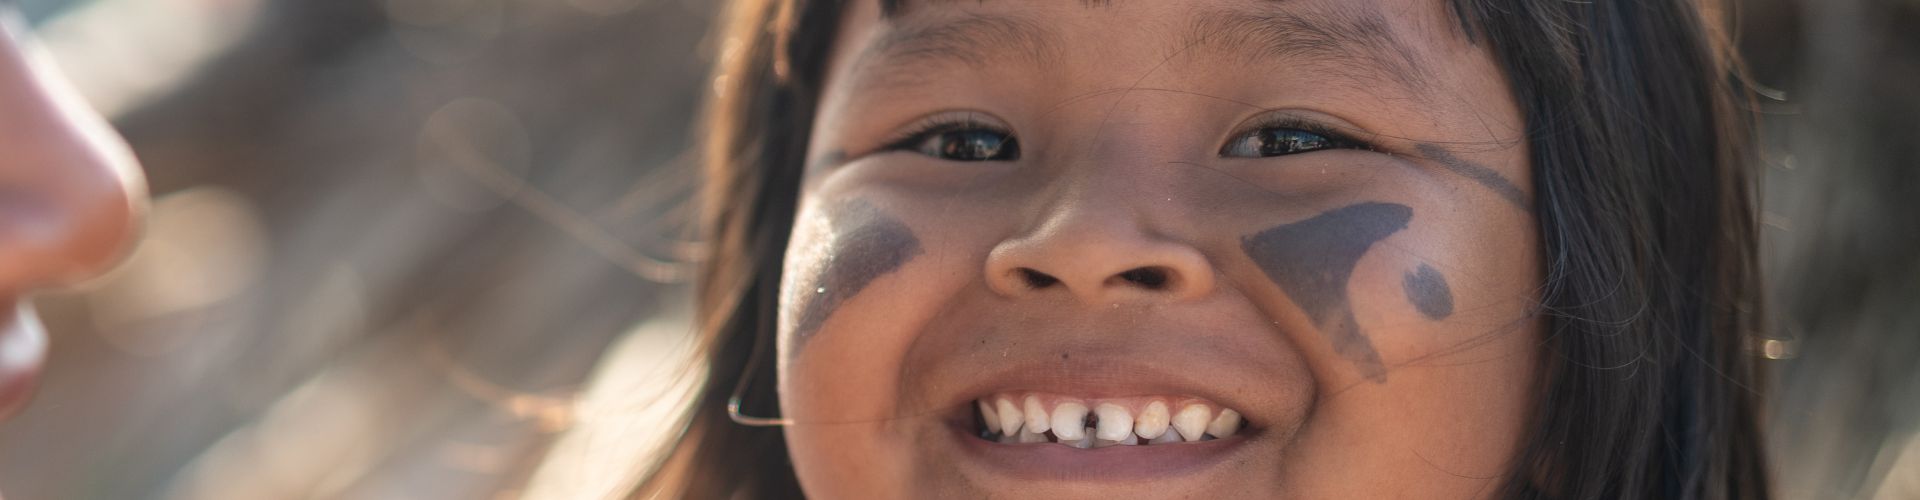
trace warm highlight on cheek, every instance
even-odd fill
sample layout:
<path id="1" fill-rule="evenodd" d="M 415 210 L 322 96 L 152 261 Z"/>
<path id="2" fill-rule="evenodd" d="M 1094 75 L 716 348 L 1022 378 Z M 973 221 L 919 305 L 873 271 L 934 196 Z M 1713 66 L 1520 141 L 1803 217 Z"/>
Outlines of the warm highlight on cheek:
<path id="1" fill-rule="evenodd" d="M 797 312 L 791 324 L 792 345 L 796 350 L 819 331 L 828 319 L 875 280 L 898 270 L 915 257 L 923 253 L 920 241 L 906 225 L 863 200 L 854 200 L 826 209 L 824 216 L 830 229 L 824 241 L 812 242 L 818 246 L 810 262 L 803 263 L 802 269 L 788 271 L 800 273 L 783 296 L 790 302 L 782 307 Z"/>

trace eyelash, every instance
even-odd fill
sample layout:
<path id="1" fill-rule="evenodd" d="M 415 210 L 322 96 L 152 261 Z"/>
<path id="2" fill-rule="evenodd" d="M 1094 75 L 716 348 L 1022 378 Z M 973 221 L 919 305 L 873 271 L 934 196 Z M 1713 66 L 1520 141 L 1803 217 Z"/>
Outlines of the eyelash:
<path id="1" fill-rule="evenodd" d="M 1013 161 L 1019 158 L 1019 142 L 1009 130 L 975 121 L 971 115 L 961 116 L 938 116 L 926 119 L 916 124 L 881 148 L 884 151 L 900 151 L 911 152 L 949 161 Z M 945 133 L 984 132 L 998 134 L 997 142 L 989 145 L 973 144 L 974 149 L 987 148 L 985 156 L 977 158 L 955 158 L 947 155 L 952 151 L 932 150 L 927 143 Z"/>
<path id="2" fill-rule="evenodd" d="M 1218 152 L 1223 157 L 1260 158 L 1300 154 L 1331 149 L 1349 149 L 1367 151 L 1379 150 L 1367 142 L 1355 139 L 1350 135 L 1326 124 L 1292 116 L 1279 116 L 1264 120 L 1234 135 Z M 1241 146 L 1242 141 L 1267 131 L 1284 131 L 1305 133 L 1316 137 L 1306 139 L 1311 140 L 1316 138 L 1325 141 L 1324 145 L 1301 150 L 1270 154 L 1263 150 L 1245 152 Z M 1295 135 L 1294 140 L 1302 139 Z"/>

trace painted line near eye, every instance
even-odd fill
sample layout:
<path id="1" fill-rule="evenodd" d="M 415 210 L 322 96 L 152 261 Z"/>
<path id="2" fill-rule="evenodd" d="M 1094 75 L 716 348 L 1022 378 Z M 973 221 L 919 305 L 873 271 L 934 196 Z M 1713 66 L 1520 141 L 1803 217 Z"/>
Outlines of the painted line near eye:
<path id="1" fill-rule="evenodd" d="M 1451 316 L 1454 306 L 1450 288 L 1444 276 L 1437 270 L 1423 263 L 1414 271 L 1406 273 L 1403 279 L 1403 289 L 1408 299 L 1420 313 L 1430 319 L 1439 320 Z"/>
<path id="2" fill-rule="evenodd" d="M 1424 156 L 1435 161 L 1452 172 L 1475 182 L 1492 191 L 1514 205 L 1529 213 L 1533 211 L 1532 202 L 1524 190 L 1491 168 L 1460 158 L 1434 144 L 1420 144 L 1415 147 Z"/>
<path id="3" fill-rule="evenodd" d="M 1377 383 L 1385 382 L 1385 368 L 1377 351 L 1355 320 L 1348 298 L 1348 288 L 1352 273 L 1359 260 L 1375 243 L 1407 227 L 1413 212 L 1408 206 L 1393 203 L 1367 202 L 1334 209 L 1305 220 L 1278 226 L 1242 238 L 1242 248 L 1272 281 L 1285 291 L 1329 341 L 1335 352 L 1352 362 L 1366 378 Z"/>
<path id="4" fill-rule="evenodd" d="M 796 350 L 812 337 L 845 302 L 859 293 L 875 280 L 898 270 L 915 257 L 924 253 L 920 242 L 908 226 L 863 200 L 854 200 L 827 210 L 827 217 L 833 228 L 824 263 L 813 267 L 814 274 L 803 278 L 790 298 L 796 301 L 801 312 L 795 327 L 794 346 Z"/>

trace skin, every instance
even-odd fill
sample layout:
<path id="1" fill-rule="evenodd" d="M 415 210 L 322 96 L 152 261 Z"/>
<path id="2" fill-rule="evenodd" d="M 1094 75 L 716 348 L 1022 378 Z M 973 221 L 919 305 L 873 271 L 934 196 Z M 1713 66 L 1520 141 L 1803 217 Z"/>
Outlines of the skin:
<path id="1" fill-rule="evenodd" d="M 1469 42 L 1439 0 L 1379 0 L 1021 2 L 909 3 L 888 19 L 875 2 L 852 2 L 840 25 L 812 137 L 810 162 L 783 274 L 778 369 L 786 439 L 801 483 L 811 498 L 1004 497 L 1115 498 L 1481 498 L 1508 472 L 1538 389 L 1540 256 L 1520 114 L 1486 48 Z M 1239 410 L 1250 424 L 1228 459 L 1147 478 L 1012 474 L 963 451 L 952 423 L 974 400 L 996 390 L 1041 390 L 1085 397 L 1193 395 Z M 1021 150 L 1015 161 L 963 162 L 884 147 L 929 118 L 956 114 L 1011 131 Z M 1373 145 L 1261 158 L 1222 157 L 1223 146 L 1276 113 L 1311 120 Z M 1314 40 L 1250 27 L 1297 26 L 1334 23 L 1384 35 L 1388 43 L 1342 47 L 1351 37 Z M 918 251 L 850 251 L 904 233 Z M 807 298 L 822 282 L 849 283 L 825 301 Z M 971 45 L 937 33 L 983 33 L 995 43 Z M 1301 42 L 1259 52 L 1270 40 Z"/>
<path id="2" fill-rule="evenodd" d="M 137 164 L 122 141 L 100 116 L 86 106 L 46 60 L 27 50 L 25 28 L 8 6 L 0 6 L 0 421 L 20 410 L 31 396 L 45 359 L 48 340 L 27 299 L 35 292 L 66 287 L 102 274 L 121 259 L 135 238 L 145 206 L 144 184 Z"/>

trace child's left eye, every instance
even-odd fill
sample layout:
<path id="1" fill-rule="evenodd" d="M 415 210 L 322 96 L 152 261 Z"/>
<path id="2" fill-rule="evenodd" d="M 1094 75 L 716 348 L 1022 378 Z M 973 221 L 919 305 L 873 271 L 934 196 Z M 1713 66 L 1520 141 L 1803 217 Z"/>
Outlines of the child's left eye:
<path id="1" fill-rule="evenodd" d="M 1305 130 L 1282 127 L 1263 127 L 1248 132 L 1237 137 L 1225 144 L 1220 151 L 1221 157 L 1252 158 L 1270 157 L 1304 153 L 1328 149 L 1342 149 L 1359 147 L 1345 140 Z"/>
<path id="2" fill-rule="evenodd" d="M 969 162 L 988 161 L 1013 161 L 1018 159 L 1020 151 L 1017 139 L 1007 132 L 974 124 L 958 124 L 930 129 L 913 135 L 897 143 L 892 149 L 906 150 L 943 160 Z"/>

